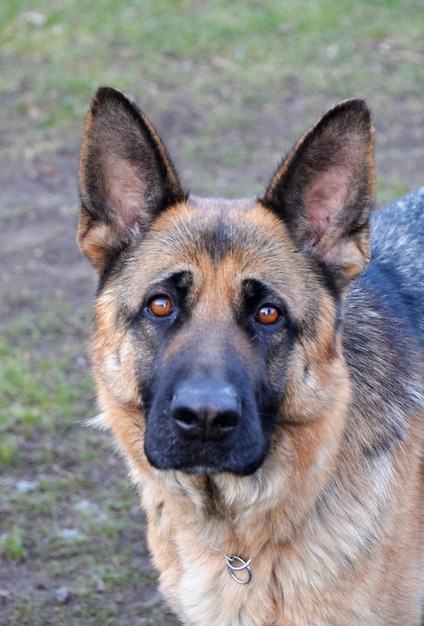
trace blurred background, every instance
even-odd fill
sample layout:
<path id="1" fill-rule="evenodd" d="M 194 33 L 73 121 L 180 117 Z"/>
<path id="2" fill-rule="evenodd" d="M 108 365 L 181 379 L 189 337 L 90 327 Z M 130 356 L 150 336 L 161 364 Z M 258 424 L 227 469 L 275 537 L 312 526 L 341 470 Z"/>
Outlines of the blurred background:
<path id="1" fill-rule="evenodd" d="M 0 0 L 0 591 L 0 624 L 21 626 L 72 625 L 174 625 L 178 623 L 163 607 L 146 551 L 143 516 L 120 459 L 114 453 L 107 436 L 84 427 L 84 421 L 97 413 L 87 355 L 95 277 L 75 246 L 78 205 L 77 173 L 81 132 L 90 101 L 99 84 L 111 84 L 133 97 L 155 125 L 171 153 L 185 187 L 197 193 L 233 196 L 261 193 L 277 164 L 305 129 L 336 101 L 352 97 L 366 98 L 372 108 L 376 130 L 377 204 L 424 185 L 424 10 L 421 0 L 278 0 L 140 0 L 46 1 Z"/>

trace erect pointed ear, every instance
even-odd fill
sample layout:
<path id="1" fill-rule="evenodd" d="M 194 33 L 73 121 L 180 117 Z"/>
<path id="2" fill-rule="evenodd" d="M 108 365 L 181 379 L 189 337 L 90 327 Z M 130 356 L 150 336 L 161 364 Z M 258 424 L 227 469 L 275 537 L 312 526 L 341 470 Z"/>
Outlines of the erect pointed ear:
<path id="1" fill-rule="evenodd" d="M 264 205 L 276 213 L 286 224 L 291 235 L 300 248 L 314 257 L 340 291 L 363 271 L 369 261 L 369 217 L 374 197 L 373 130 L 369 109 L 363 100 L 349 100 L 339 104 L 325 114 L 300 140 L 275 173 L 264 195 L 260 200 Z"/>
<path id="2" fill-rule="evenodd" d="M 151 124 L 138 108 L 123 93 L 108 87 L 101 87 L 93 100 L 86 121 L 83 136 L 80 165 L 80 183 L 81 209 L 77 240 L 81 249 L 89 258 L 99 274 L 103 274 L 108 266 L 133 238 L 141 237 L 158 214 L 170 206 L 184 200 L 185 196 L 181 189 L 176 173 L 163 145 Z"/>

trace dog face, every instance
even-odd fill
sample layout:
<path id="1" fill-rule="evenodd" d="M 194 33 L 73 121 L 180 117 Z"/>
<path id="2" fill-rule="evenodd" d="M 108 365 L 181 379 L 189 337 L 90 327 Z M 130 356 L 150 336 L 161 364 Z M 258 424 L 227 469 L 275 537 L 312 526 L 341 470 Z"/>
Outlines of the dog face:
<path id="1" fill-rule="evenodd" d="M 311 275 L 302 257 L 294 268 L 292 258 L 297 253 L 282 223 L 260 206 L 232 209 L 219 202 L 216 207 L 186 206 L 171 210 L 161 217 L 140 245 L 130 252 L 120 271 L 111 276 L 99 297 L 98 332 L 95 346 L 107 384 L 118 401 L 143 409 L 145 417 L 145 452 L 151 464 L 160 469 L 178 469 L 189 472 L 213 473 L 225 471 L 241 474 L 252 473 L 264 460 L 276 420 L 305 421 L 309 416 L 298 410 L 280 414 L 285 396 L 287 379 L 295 379 L 301 367 L 305 385 L 328 365 L 330 378 L 333 366 L 339 367 L 335 332 L 336 302 L 314 274 L 299 287 L 298 275 Z M 305 357 L 302 342 L 308 341 L 303 331 L 305 327 L 319 338 L 315 363 Z M 126 397 L 127 379 L 134 380 L 133 392 Z M 110 300 L 117 304 L 110 329 Z M 114 336 L 118 325 L 120 341 L 104 338 Z M 111 377 L 107 375 L 107 363 L 111 363 Z M 100 313 L 107 309 L 107 321 Z"/>
<path id="2" fill-rule="evenodd" d="M 295 425 L 304 430 L 317 421 L 340 421 L 334 431 L 340 431 L 350 395 L 349 380 L 340 344 L 339 326 L 344 292 L 351 281 L 364 269 L 368 258 L 368 217 L 373 194 L 372 159 L 372 131 L 367 109 L 361 101 L 346 102 L 329 112 L 298 144 L 276 172 L 262 198 L 241 201 L 207 200 L 185 197 L 167 153 L 148 120 L 121 93 L 103 87 L 93 102 L 84 133 L 80 176 L 82 204 L 78 241 L 100 275 L 92 358 L 101 401 L 113 414 L 118 406 L 121 414 L 111 425 L 137 463 L 144 455 L 153 468 L 209 475 L 226 472 L 241 475 L 254 473 L 276 446 L 284 446 L 284 435 Z"/>

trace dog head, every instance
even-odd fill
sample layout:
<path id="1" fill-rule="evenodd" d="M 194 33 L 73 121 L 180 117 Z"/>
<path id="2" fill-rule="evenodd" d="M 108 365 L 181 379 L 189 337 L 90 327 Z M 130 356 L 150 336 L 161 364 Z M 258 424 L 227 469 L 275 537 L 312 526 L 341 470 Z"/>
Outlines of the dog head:
<path id="1" fill-rule="evenodd" d="M 343 414 L 349 401 L 349 380 L 341 348 L 340 333 L 343 294 L 369 261 L 369 215 L 373 198 L 373 148 L 371 118 L 364 101 L 348 100 L 331 109 L 298 143 L 275 172 L 264 194 L 260 198 L 232 201 L 202 199 L 185 195 L 167 152 L 150 122 L 122 93 L 107 87 L 98 90 L 85 124 L 80 167 L 81 213 L 77 242 L 97 271 L 99 281 L 92 363 L 107 421 L 135 463 L 147 461 L 156 469 L 208 474 L 227 472 L 243 476 L 257 471 L 284 430 Z"/>

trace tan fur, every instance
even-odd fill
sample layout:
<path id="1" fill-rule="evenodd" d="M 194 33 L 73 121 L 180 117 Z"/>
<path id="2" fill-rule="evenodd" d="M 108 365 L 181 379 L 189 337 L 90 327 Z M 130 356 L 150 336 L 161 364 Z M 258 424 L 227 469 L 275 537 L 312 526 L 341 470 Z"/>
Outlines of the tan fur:
<path id="1" fill-rule="evenodd" d="M 344 345 L 336 323 L 339 314 L 334 300 L 310 260 L 316 253 L 332 270 L 342 292 L 367 264 L 369 253 L 367 224 L 349 239 L 336 221 L 333 230 L 326 230 L 327 208 L 337 211 L 349 201 L 352 160 L 370 171 L 369 188 L 373 185 L 371 142 L 361 146 L 356 132 L 345 141 L 352 144 L 333 169 L 309 185 L 303 196 L 313 215 L 296 243 L 287 225 L 265 206 L 272 203 L 279 187 L 289 176 L 305 137 L 274 176 L 263 201 L 183 200 L 179 198 L 156 218 L 125 254 L 125 271 L 108 275 L 96 301 L 96 327 L 92 345 L 93 365 L 103 417 L 96 421 L 112 431 L 129 465 L 131 477 L 139 491 L 148 522 L 148 542 L 164 596 L 185 625 L 202 626 L 419 626 L 421 613 L 423 514 L 423 371 L 419 364 L 410 372 L 402 402 L 397 405 L 385 401 L 389 376 L 393 376 L 390 351 L 376 315 L 370 318 L 367 331 L 374 342 L 378 371 L 368 371 L 366 378 L 376 378 L 369 394 L 362 375 L 352 376 L 343 351 L 358 331 L 354 323 Z M 165 277 L 181 270 L 194 277 L 190 292 L 192 315 L 161 350 L 161 362 L 165 366 L 190 347 L 200 368 L 212 363 L 216 368 L 233 353 L 253 379 L 261 374 L 254 343 L 239 326 L 235 312 L 242 299 L 242 286 L 247 278 L 263 281 L 283 297 L 298 320 L 312 320 L 284 361 L 286 384 L 265 461 L 252 475 L 242 476 L 227 472 L 205 475 L 152 467 L 144 452 L 146 410 L 139 380 L 157 367 L 148 332 L 138 344 L 123 317 L 134 318 L 142 295 Z M 78 241 L 101 276 L 123 226 L 97 223 L 83 207 Z M 400 425 L 402 436 L 390 442 L 391 454 L 365 454 L 377 441 L 379 418 L 373 392 Z M 220 259 L 203 248 L 205 227 L 217 230 L 223 221 L 236 242 L 242 225 L 248 244 L 236 245 Z M 229 578 L 224 555 L 252 559 L 252 581 L 243 587 Z M 121 215 L 132 215 L 142 210 L 141 193 L 129 199 Z M 90 151 L 85 140 L 82 159 L 82 195 L 86 194 L 86 164 Z M 171 168 L 164 148 L 148 123 L 167 168 Z M 276 385 L 280 369 L 271 367 L 269 385 Z M 173 169 L 170 174 L 174 188 L 178 185 Z M 89 115 L 86 128 L 91 132 L 93 121 Z M 344 124 L 354 123 L 347 115 Z"/>

